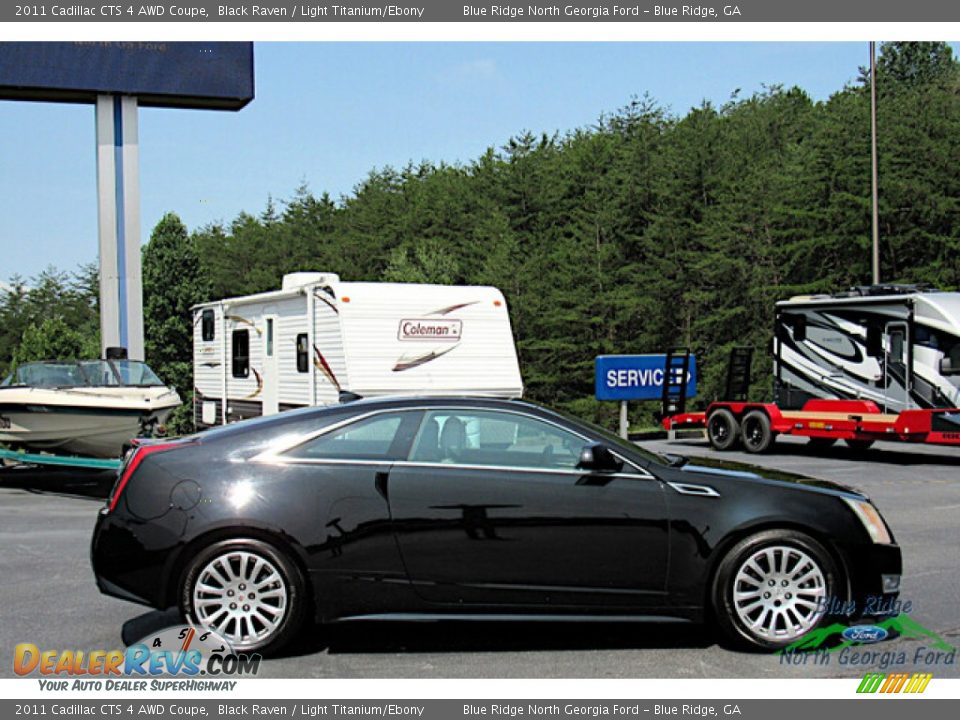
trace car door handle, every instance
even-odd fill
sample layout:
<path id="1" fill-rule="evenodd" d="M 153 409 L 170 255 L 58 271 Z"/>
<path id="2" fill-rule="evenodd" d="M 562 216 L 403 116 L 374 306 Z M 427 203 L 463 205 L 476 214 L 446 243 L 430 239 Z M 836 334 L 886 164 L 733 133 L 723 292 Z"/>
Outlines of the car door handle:
<path id="1" fill-rule="evenodd" d="M 375 487 L 377 491 L 385 500 L 389 500 L 388 495 L 388 483 L 389 473 L 380 471 L 375 474 Z"/>

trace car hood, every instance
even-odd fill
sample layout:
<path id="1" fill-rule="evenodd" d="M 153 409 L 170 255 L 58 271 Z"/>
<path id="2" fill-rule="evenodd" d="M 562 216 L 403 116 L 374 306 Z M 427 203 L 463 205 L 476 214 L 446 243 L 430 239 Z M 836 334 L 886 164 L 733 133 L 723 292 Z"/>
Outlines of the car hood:
<path id="1" fill-rule="evenodd" d="M 843 484 L 777 469 L 760 467 L 751 464 L 722 459 L 703 457 L 687 457 L 685 463 L 674 467 L 682 472 L 713 477 L 722 477 L 736 480 L 768 482 L 835 494 L 861 497 L 865 497 L 863 493 Z"/>

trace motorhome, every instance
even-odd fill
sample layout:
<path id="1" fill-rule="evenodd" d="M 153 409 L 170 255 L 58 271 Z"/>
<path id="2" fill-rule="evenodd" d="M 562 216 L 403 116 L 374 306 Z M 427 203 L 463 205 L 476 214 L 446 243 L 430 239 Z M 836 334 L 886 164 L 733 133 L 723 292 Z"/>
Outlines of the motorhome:
<path id="1" fill-rule="evenodd" d="M 361 282 L 342 282 L 335 273 L 303 272 L 285 276 L 280 290 L 201 304 L 193 308 L 194 419 L 200 428 L 300 407 L 338 403 L 344 396 L 425 395 L 482 395 L 519 398 L 523 389 L 505 297 L 495 287 Z"/>
<path id="2" fill-rule="evenodd" d="M 863 286 L 837 295 L 801 296 L 777 303 L 775 314 L 774 361 L 776 404 L 783 409 L 795 409 L 814 398 L 871 400 L 889 414 L 911 409 L 950 408 L 960 407 L 960 293 L 929 290 L 913 285 Z"/>

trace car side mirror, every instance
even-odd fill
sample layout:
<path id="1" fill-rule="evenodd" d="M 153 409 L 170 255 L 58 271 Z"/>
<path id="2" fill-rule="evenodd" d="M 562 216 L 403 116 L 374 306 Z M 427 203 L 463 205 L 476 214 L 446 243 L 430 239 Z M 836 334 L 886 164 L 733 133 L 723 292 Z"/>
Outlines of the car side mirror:
<path id="1" fill-rule="evenodd" d="M 617 472 L 621 470 L 623 466 L 623 462 L 617 459 L 610 449 L 601 443 L 591 443 L 582 448 L 577 468 L 590 471 L 605 472 Z"/>

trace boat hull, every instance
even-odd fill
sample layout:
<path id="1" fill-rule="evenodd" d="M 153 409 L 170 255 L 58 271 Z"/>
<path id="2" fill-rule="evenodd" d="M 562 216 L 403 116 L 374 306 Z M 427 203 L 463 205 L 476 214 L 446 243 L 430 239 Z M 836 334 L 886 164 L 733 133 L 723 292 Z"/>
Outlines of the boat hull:
<path id="1" fill-rule="evenodd" d="M 153 424 L 162 425 L 174 408 L 181 403 L 175 392 L 171 397 L 138 398 L 138 402 L 116 401 L 101 397 L 97 403 L 87 392 L 83 398 L 55 397 L 44 397 L 41 391 L 31 390 L 28 396 L 13 398 L 13 389 L 0 392 L 0 441 L 20 449 L 107 458 L 120 457 L 126 443 L 143 433 L 143 429 Z"/>

